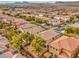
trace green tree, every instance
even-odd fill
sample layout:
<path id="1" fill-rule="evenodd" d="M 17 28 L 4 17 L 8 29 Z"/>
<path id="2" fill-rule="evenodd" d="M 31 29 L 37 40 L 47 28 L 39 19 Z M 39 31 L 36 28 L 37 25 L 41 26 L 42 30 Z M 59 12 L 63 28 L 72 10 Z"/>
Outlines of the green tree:
<path id="1" fill-rule="evenodd" d="M 1 21 L 0 23 L 0 29 L 4 28 L 3 27 L 3 23 Z"/>
<path id="2" fill-rule="evenodd" d="M 75 17 L 78 18 L 79 18 L 79 14 L 78 16 Z"/>
<path id="3" fill-rule="evenodd" d="M 32 51 L 36 53 L 38 53 L 38 57 L 39 55 L 39 53 L 43 52 L 43 50 L 45 47 L 45 41 L 39 37 L 35 37 L 31 43 L 30 47 L 31 46 L 32 47 Z"/>
<path id="4" fill-rule="evenodd" d="M 73 36 L 79 34 L 79 28 L 77 27 L 69 26 L 65 28 L 65 32 L 64 33 L 69 36 Z"/>
<path id="5" fill-rule="evenodd" d="M 24 15 L 19 15 L 20 18 L 26 19 L 26 16 Z"/>
<path id="6" fill-rule="evenodd" d="M 26 41 L 26 43 L 30 44 L 32 40 L 34 37 L 33 35 L 27 32 L 23 33 L 22 32 L 21 36 L 24 41 Z"/>
<path id="7" fill-rule="evenodd" d="M 7 31 L 6 36 L 8 39 L 9 40 L 11 41 L 12 40 L 12 36 L 14 36 L 18 33 L 15 32 L 17 31 L 12 28 L 9 28 L 5 31 Z"/>
<path id="8" fill-rule="evenodd" d="M 70 21 L 73 21 L 74 20 L 74 16 L 71 16 L 70 19 Z"/>
<path id="9" fill-rule="evenodd" d="M 20 48 L 21 50 L 23 40 L 22 39 L 20 35 L 14 35 L 16 36 L 12 36 L 12 41 L 11 39 L 12 46 L 19 50 Z"/>
<path id="10" fill-rule="evenodd" d="M 42 23 L 42 18 L 35 18 L 35 21 L 38 23 Z"/>

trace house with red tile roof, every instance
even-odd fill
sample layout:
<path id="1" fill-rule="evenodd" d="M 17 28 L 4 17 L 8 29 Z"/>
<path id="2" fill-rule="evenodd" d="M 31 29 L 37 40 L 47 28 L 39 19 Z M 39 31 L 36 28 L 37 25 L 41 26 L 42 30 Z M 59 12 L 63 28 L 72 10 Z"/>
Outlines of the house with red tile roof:
<path id="1" fill-rule="evenodd" d="M 62 34 L 57 32 L 55 30 L 54 31 L 52 27 L 51 29 L 47 30 L 44 31 L 39 33 L 38 35 L 43 39 L 45 40 L 47 44 L 53 41 L 59 37 L 63 35 Z"/>
<path id="2" fill-rule="evenodd" d="M 79 44 L 79 39 L 78 39 L 74 37 L 71 37 L 63 36 L 59 38 L 53 42 L 49 44 L 50 49 L 51 53 L 54 49 L 56 53 L 59 58 L 67 58 L 72 57 L 73 53 L 74 50 L 76 53 L 77 50 L 76 49 L 78 48 Z M 79 52 L 79 49 L 78 50 Z"/>

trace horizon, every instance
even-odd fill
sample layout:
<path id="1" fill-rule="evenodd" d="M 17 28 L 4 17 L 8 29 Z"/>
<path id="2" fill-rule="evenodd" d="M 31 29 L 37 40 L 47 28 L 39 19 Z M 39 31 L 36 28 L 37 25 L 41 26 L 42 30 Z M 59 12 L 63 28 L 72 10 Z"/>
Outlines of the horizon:
<path id="1" fill-rule="evenodd" d="M 79 1 L 79 0 L 0 0 L 1 1 Z"/>
<path id="2" fill-rule="evenodd" d="M 8 1 L 10 0 L 4 1 L 5 0 L 1 1 L 0 2 L 1 3 L 10 3 L 21 2 L 27 2 L 38 3 L 50 3 L 61 2 L 78 2 L 73 0 L 74 1 L 66 1 L 68 0 L 64 1 L 66 0 L 62 1 L 57 1 L 53 0 L 55 1 L 49 1 L 51 0 L 47 1 L 48 0 L 44 1 L 46 0 L 41 1 L 41 0 L 40 1 L 36 1 L 32 0 L 33 1 L 28 0 L 30 1 L 19 0 L 18 2 L 18 0 L 14 1 L 16 0 L 12 1 Z"/>

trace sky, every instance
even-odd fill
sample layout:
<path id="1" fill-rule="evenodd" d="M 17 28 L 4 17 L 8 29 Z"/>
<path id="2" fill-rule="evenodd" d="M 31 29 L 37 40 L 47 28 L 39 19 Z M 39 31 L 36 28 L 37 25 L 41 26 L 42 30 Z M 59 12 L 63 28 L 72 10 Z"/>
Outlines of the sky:
<path id="1" fill-rule="evenodd" d="M 1 1 L 79 1 L 79 0 L 0 0 Z"/>

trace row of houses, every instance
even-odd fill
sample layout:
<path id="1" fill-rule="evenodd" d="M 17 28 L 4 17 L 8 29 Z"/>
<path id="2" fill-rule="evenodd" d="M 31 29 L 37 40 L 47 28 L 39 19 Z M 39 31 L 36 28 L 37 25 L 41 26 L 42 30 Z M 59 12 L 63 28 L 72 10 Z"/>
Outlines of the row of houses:
<path id="1" fill-rule="evenodd" d="M 49 46 L 49 51 L 47 51 L 47 49 L 44 49 L 44 52 L 42 53 L 38 56 L 38 54 L 36 54 L 34 52 L 33 53 L 30 46 L 26 46 L 25 44 L 24 49 L 30 53 L 32 57 L 36 58 L 41 57 L 42 58 L 42 57 L 47 57 L 47 58 L 51 56 L 51 53 L 56 54 L 58 58 L 59 57 L 59 58 L 71 58 L 71 57 L 78 57 L 78 54 L 79 54 L 79 48 L 78 47 L 79 46 L 79 39 L 74 37 L 68 37 L 68 36 L 65 36 L 60 33 L 59 33 L 53 30 L 54 29 L 46 30 L 46 31 L 44 31 L 37 34 L 39 36 L 42 38 L 46 41 L 46 43 Z M 74 56 L 75 55 L 74 52 L 78 52 L 76 56 Z M 44 52 L 46 52 L 44 53 Z M 42 55 L 42 56 L 41 56 Z"/>
<path id="2" fill-rule="evenodd" d="M 68 58 L 69 57 L 73 57 L 74 56 L 73 52 L 75 51 L 76 53 L 77 49 L 79 50 L 78 48 L 79 44 L 79 39 L 73 37 L 69 37 L 65 36 L 60 33 L 57 32 L 52 28 L 48 30 L 45 30 L 39 26 L 32 24 L 27 21 L 25 21 L 22 19 L 14 19 L 13 21 L 13 25 L 16 26 L 17 25 L 19 30 L 21 30 L 23 32 L 28 32 L 32 34 L 38 35 L 39 36 L 45 40 L 47 45 L 49 45 L 49 52 L 44 53 L 43 56 L 45 57 L 49 57 L 51 53 L 50 52 L 54 53 L 59 57 L 64 57 Z M 8 51 L 0 55 L 2 59 L 2 57 L 15 57 L 19 54 L 14 55 L 10 50 L 10 52 Z M 53 25 L 59 25 L 60 23 L 59 19 L 60 20 L 61 19 L 65 19 L 61 16 L 62 17 L 59 16 L 54 17 L 54 19 L 56 19 L 51 22 Z M 30 53 L 31 53 L 31 56 L 38 58 L 39 56 L 31 51 L 31 47 L 29 46 L 24 46 L 24 49 Z M 0 41 L 1 42 L 1 46 L 7 46 L 3 44 L 9 41 L 2 41 L 4 40 Z M 70 21 L 70 18 L 68 17 L 64 17 L 68 20 L 69 19 Z M 46 51 L 46 49 L 43 50 Z M 43 53 L 39 54 L 42 55 L 42 54 Z M 78 53 L 77 56 L 78 58 Z"/>
<path id="3" fill-rule="evenodd" d="M 14 49 L 12 48 L 10 43 L 7 38 L 4 37 L 0 35 L 0 58 L 23 58 L 25 56 L 23 56 Z"/>
<path id="4" fill-rule="evenodd" d="M 53 52 L 54 50 L 54 54 L 55 52 L 57 56 L 61 58 L 64 57 L 68 58 L 69 57 L 74 57 L 72 55 L 74 54 L 70 53 L 74 51 L 74 50 L 77 51 L 75 50 L 79 45 L 78 41 L 79 43 L 79 39 L 73 37 L 69 37 L 65 36 L 60 33 L 57 32 L 52 28 L 48 30 L 45 30 L 44 32 L 43 28 L 42 28 L 39 26 L 32 24 L 28 23 L 20 26 L 22 27 L 20 28 L 23 28 L 23 31 L 28 32 L 32 34 L 35 34 L 36 36 L 36 34 L 45 40 L 47 45 L 49 45 L 49 49 L 50 52 L 48 53 L 46 52 L 48 54 L 50 55 L 46 57 L 48 57 L 52 54 L 50 53 L 51 52 Z M 30 46 L 26 47 L 24 47 L 26 51 L 28 51 L 34 56 L 32 57 L 37 57 L 35 58 L 40 57 L 38 55 L 32 52 Z M 38 34 L 38 32 L 39 32 L 39 33 Z M 41 55 L 41 54 L 40 53 L 40 55 Z M 77 56 L 78 58 L 78 55 Z"/>
<path id="5" fill-rule="evenodd" d="M 48 22 L 46 23 L 53 25 L 53 26 L 57 26 L 63 24 L 67 21 L 70 21 L 70 16 L 57 15 L 53 17 L 53 19 L 48 20 Z"/>

